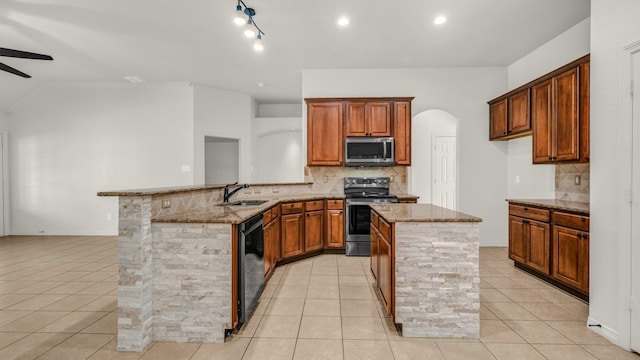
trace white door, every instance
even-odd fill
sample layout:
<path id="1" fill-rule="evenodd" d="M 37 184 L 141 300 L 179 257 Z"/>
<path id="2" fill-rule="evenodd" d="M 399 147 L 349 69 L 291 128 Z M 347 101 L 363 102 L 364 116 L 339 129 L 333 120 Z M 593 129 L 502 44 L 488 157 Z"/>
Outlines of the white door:
<path id="1" fill-rule="evenodd" d="M 433 177 L 432 198 L 433 204 L 454 210 L 456 209 L 456 136 L 434 136 L 433 167 Z"/>
<path id="2" fill-rule="evenodd" d="M 631 208 L 632 215 L 631 244 L 632 255 L 631 262 L 631 294 L 632 298 L 631 323 L 631 347 L 635 352 L 640 352 L 640 195 L 640 151 L 640 52 L 635 52 L 632 57 L 633 90 L 632 107 L 632 125 L 633 129 L 632 154 L 632 188 L 633 200 Z"/>

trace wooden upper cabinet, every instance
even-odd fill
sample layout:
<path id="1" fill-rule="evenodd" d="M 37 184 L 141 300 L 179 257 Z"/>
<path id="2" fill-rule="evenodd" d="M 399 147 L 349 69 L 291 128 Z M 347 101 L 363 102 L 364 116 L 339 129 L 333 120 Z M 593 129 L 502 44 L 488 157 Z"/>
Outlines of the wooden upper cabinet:
<path id="1" fill-rule="evenodd" d="M 564 161 L 576 161 L 580 159 L 580 121 L 579 100 L 580 96 L 579 83 L 579 67 L 576 66 L 555 76 L 544 82 L 535 86 L 532 90 L 532 118 L 534 130 L 533 135 L 533 163 L 544 163 Z"/>
<path id="2" fill-rule="evenodd" d="M 362 101 L 350 101 L 346 103 L 347 112 L 346 121 L 346 129 L 345 136 L 361 137 L 364 136 L 391 136 L 391 103 L 387 101 L 366 102 Z"/>
<path id="3" fill-rule="evenodd" d="M 490 104 L 490 140 L 500 139 L 507 135 L 507 99 L 504 99 Z"/>
<path id="4" fill-rule="evenodd" d="M 507 133 L 511 136 L 518 134 L 527 133 L 531 132 L 530 109 L 530 92 L 529 88 L 512 95 L 508 99 Z"/>
<path id="5" fill-rule="evenodd" d="M 343 165 L 343 133 L 344 111 L 343 102 L 307 102 L 307 165 Z"/>
<path id="6" fill-rule="evenodd" d="M 395 148 L 395 160 L 397 165 L 411 165 L 411 101 L 396 101 L 393 105 L 393 117 L 394 129 L 393 134 L 395 142 L 394 146 Z"/>
<path id="7" fill-rule="evenodd" d="M 527 135 L 531 133 L 530 108 L 530 90 L 527 88 L 502 99 L 493 101 L 489 103 L 490 107 L 490 140 L 506 140 Z"/>
<path id="8" fill-rule="evenodd" d="M 580 122 L 580 159 L 584 162 L 588 162 L 590 158 L 590 62 L 587 62 L 580 65 L 579 70 L 579 76 L 580 96 L 579 100 Z"/>

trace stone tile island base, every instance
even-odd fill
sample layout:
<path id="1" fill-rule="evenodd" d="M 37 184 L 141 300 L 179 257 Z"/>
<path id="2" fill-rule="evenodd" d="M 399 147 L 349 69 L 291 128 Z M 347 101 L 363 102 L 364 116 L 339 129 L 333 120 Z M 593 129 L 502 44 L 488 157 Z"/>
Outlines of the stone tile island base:
<path id="1" fill-rule="evenodd" d="M 395 227 L 395 266 L 396 270 L 395 295 L 395 309 L 396 323 L 402 324 L 402 336 L 409 337 L 480 338 L 479 315 L 480 306 L 479 293 L 479 222 L 396 222 Z"/>
<path id="2" fill-rule="evenodd" d="M 120 197 L 118 250 L 119 255 L 118 322 L 118 351 L 143 351 L 153 341 L 224 343 L 224 330 L 231 327 L 232 255 L 232 225 L 209 223 L 151 223 L 151 196 Z"/>

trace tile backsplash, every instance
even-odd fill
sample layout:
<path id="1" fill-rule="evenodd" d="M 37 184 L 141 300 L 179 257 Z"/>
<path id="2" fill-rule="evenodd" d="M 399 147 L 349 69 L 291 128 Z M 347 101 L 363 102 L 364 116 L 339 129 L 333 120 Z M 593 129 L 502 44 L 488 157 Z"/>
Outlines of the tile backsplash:
<path id="1" fill-rule="evenodd" d="M 589 203 L 590 181 L 590 167 L 588 163 L 586 164 L 557 164 L 555 171 L 555 198 L 561 200 L 573 201 Z M 579 176 L 579 184 L 576 184 L 576 176 Z"/>
<path id="2" fill-rule="evenodd" d="M 313 183 L 313 192 L 318 193 L 342 193 L 344 188 L 344 177 L 391 177 L 390 194 L 406 194 L 408 189 L 407 180 L 407 166 L 377 167 L 352 167 L 330 166 L 311 166 L 304 169 L 305 180 L 303 181 Z"/>

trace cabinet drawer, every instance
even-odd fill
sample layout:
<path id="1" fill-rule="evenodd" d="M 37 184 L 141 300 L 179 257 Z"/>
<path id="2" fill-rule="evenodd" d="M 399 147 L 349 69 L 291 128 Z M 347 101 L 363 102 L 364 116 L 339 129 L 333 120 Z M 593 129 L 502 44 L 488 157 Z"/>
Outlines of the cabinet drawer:
<path id="1" fill-rule="evenodd" d="M 308 211 L 323 210 L 324 208 L 324 204 L 323 200 L 316 200 L 314 201 L 307 201 L 305 206 L 305 210 Z"/>
<path id="2" fill-rule="evenodd" d="M 546 222 L 550 222 L 550 211 L 548 210 L 532 207 L 516 205 L 509 205 L 509 213 L 510 215 L 522 217 L 535 220 Z"/>
<path id="3" fill-rule="evenodd" d="M 376 228 L 378 228 L 379 224 L 379 218 L 378 214 L 374 211 L 372 209 L 371 214 L 371 225 L 372 225 Z"/>
<path id="4" fill-rule="evenodd" d="M 344 200 L 330 199 L 328 200 L 327 201 L 327 209 L 334 210 L 342 210 L 344 207 Z"/>
<path id="5" fill-rule="evenodd" d="M 281 205 L 281 211 L 284 216 L 284 214 L 301 213 L 303 210 L 303 203 L 301 202 L 296 202 L 292 203 L 285 203 Z"/>
<path id="6" fill-rule="evenodd" d="M 263 214 L 263 224 L 266 225 L 272 220 L 272 209 L 268 209 L 270 210 L 266 210 Z"/>
<path id="7" fill-rule="evenodd" d="M 554 224 L 585 231 L 589 231 L 589 217 L 582 215 L 571 214 L 559 212 L 554 212 L 553 216 L 553 220 Z"/>
<path id="8" fill-rule="evenodd" d="M 391 237 L 390 224 L 385 221 L 386 220 L 380 219 L 379 220 L 379 230 L 382 235 L 385 239 L 387 241 L 391 244 Z"/>

